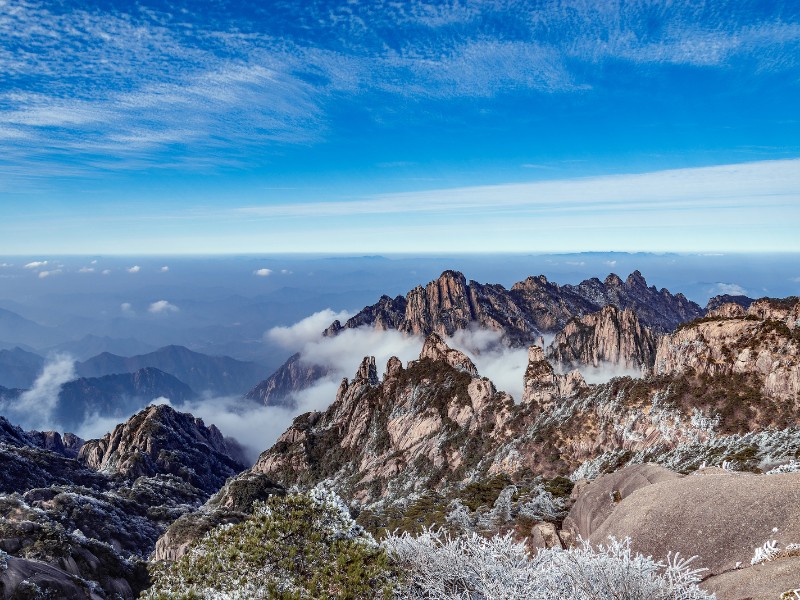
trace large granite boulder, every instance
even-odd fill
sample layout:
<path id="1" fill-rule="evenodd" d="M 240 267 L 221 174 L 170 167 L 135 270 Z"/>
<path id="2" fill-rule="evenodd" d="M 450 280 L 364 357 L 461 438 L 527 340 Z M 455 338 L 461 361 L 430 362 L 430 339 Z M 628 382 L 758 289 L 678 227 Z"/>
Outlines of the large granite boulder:
<path id="1" fill-rule="evenodd" d="M 718 600 L 735 600 L 777 598 L 785 591 L 800 587 L 800 558 L 790 556 L 751 566 L 754 549 L 773 539 L 781 549 L 800 540 L 800 473 L 766 475 L 705 469 L 688 476 L 682 476 L 652 465 L 636 465 L 599 478 L 588 485 L 580 486 L 575 503 L 564 523 L 564 528 L 596 545 L 606 542 L 610 536 L 620 539 L 630 537 L 634 551 L 660 559 L 665 558 L 669 552 L 678 552 L 685 557 L 697 556 L 694 566 L 708 569 L 703 587 L 716 593 Z"/>

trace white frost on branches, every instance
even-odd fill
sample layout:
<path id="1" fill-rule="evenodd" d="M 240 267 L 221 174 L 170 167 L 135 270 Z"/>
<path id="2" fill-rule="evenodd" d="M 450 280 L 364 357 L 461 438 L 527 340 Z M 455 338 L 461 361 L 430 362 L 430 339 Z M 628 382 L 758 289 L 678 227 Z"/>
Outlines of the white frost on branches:
<path id="1" fill-rule="evenodd" d="M 474 534 L 453 538 L 441 530 L 428 529 L 416 537 L 405 534 L 388 536 L 382 544 L 408 573 L 409 582 L 399 597 L 410 600 L 503 600 L 511 598 L 525 598 L 529 600 L 549 600 L 553 598 L 624 598 L 628 600 L 697 600 L 713 598 L 697 587 L 702 569 L 691 569 L 692 558 L 684 559 L 677 554 L 668 556 L 666 563 L 631 552 L 629 539 L 618 541 L 612 538 L 608 545 L 593 549 L 588 543 L 571 550 L 541 549 L 531 558 L 524 544 L 514 542 L 510 534 L 487 539 Z"/>
<path id="2" fill-rule="evenodd" d="M 778 466 L 766 472 L 767 475 L 775 474 L 790 473 L 800 472 L 800 461 L 795 460 L 793 459 L 788 463 Z"/>
<path id="3" fill-rule="evenodd" d="M 791 543 L 781 550 L 776 540 L 769 540 L 760 547 L 754 548 L 754 554 L 751 560 L 751 565 L 755 565 L 771 561 L 778 558 L 789 556 L 795 556 L 800 555 L 800 544 L 796 543 Z"/>

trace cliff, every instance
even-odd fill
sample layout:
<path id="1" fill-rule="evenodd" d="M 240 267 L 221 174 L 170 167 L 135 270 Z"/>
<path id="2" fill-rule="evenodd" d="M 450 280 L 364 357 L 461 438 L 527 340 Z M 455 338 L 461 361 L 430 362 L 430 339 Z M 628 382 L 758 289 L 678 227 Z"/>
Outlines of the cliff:
<path id="1" fill-rule="evenodd" d="M 615 306 L 609 305 L 597 312 L 571 319 L 555 337 L 547 351 L 548 358 L 563 370 L 585 365 L 597 368 L 606 365 L 611 365 L 630 370 L 640 370 L 653 367 L 655 359 L 656 340 L 652 330 L 641 324 L 636 314 L 630 309 L 621 310 Z"/>

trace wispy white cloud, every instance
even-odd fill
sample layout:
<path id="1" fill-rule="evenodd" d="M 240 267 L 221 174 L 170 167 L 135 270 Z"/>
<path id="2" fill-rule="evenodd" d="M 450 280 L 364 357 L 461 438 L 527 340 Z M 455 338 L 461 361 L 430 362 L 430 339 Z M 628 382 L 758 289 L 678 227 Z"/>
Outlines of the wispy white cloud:
<path id="1" fill-rule="evenodd" d="M 708 292 L 712 294 L 737 295 L 748 295 L 748 291 L 740 285 L 733 283 L 718 282 Z"/>
<path id="2" fill-rule="evenodd" d="M 127 268 L 127 270 L 128 272 L 133 274 L 138 273 L 141 271 L 141 267 L 137 265 L 134 265 L 134 266 Z"/>
<path id="3" fill-rule="evenodd" d="M 409 213 L 451 213 L 455 211 L 516 210 L 532 216 L 536 214 L 566 214 L 590 211 L 607 213 L 644 211 L 692 213 L 701 210 L 734 210 L 741 207 L 774 206 L 796 207 L 800 192 L 800 160 L 782 160 L 688 169 L 669 170 L 640 174 L 606 176 L 563 180 L 553 180 L 531 183 L 446 189 L 382 195 L 360 200 L 305 203 L 282 203 L 237 208 L 233 211 L 243 216 L 264 217 L 295 217 Z"/>
<path id="4" fill-rule="evenodd" d="M 261 268 L 254 271 L 254 275 L 261 277 L 267 277 L 272 274 L 273 270 L 266 268 Z"/>
<path id="5" fill-rule="evenodd" d="M 66 354 L 59 354 L 48 358 L 41 372 L 30 389 L 23 392 L 18 399 L 8 402 L 0 402 L 0 412 L 9 417 L 13 422 L 26 428 L 37 428 L 47 430 L 60 430 L 60 424 L 55 422 L 54 413 L 58 406 L 60 390 L 63 384 L 76 378 L 74 366 L 75 362 L 74 358 Z"/>
<path id="6" fill-rule="evenodd" d="M 40 279 L 44 279 L 53 275 L 57 275 L 61 273 L 63 271 L 60 269 L 53 269 L 51 270 L 42 270 L 38 272 L 38 276 Z"/>
<path id="7" fill-rule="evenodd" d="M 47 265 L 48 265 L 48 260 L 43 260 L 45 261 L 36 261 L 30 262 L 24 265 L 25 270 L 26 269 L 38 269 Z"/>
<path id="8" fill-rule="evenodd" d="M 237 162 L 244 147 L 315 143 L 327 136 L 332 103 L 358 101 L 372 93 L 390 94 L 412 103 L 420 99 L 477 98 L 524 90 L 548 93 L 587 89 L 586 66 L 609 60 L 648 65 L 667 64 L 723 68 L 742 56 L 753 69 L 790 72 L 800 63 L 800 25 L 778 13 L 744 14 L 739 5 L 722 3 L 707 15 L 692 2 L 674 2 L 662 7 L 645 3 L 562 2 L 524 3 L 445 3 L 416 1 L 400 3 L 287 3 L 274 9 L 269 20 L 255 21 L 219 10 L 200 16 L 190 3 L 165 13 L 131 4 L 125 11 L 61 7 L 58 11 L 45 2 L 21 0 L 0 5 L 0 67 L 6 79 L 0 98 L 0 139 L 7 162 L 0 172 L 7 176 L 36 177 L 35 164 L 46 158 L 65 172 L 84 173 L 92 169 L 135 169 L 166 165 L 200 167 L 209 150 L 221 149 L 214 164 Z M 56 160 L 66 151 L 77 158 L 68 165 Z M 175 152 L 178 146 L 196 151 Z"/>
<path id="9" fill-rule="evenodd" d="M 179 308 L 175 305 L 171 303 L 166 300 L 160 300 L 150 304 L 148 311 L 153 314 L 165 314 L 177 312 L 179 311 Z"/>
<path id="10" fill-rule="evenodd" d="M 295 351 L 309 343 L 321 339 L 323 331 L 335 320 L 342 322 L 346 321 L 350 316 L 346 311 L 336 312 L 330 309 L 325 309 L 309 316 L 290 326 L 277 326 L 272 328 L 265 333 L 265 339 L 272 341 L 291 351 Z"/>

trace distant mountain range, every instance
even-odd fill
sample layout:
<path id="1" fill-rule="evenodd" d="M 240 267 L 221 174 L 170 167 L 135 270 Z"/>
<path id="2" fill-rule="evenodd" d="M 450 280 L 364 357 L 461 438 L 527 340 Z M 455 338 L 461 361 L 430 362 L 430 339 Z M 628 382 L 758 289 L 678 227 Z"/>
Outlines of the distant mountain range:
<path id="1" fill-rule="evenodd" d="M 194 392 L 185 384 L 171 375 L 150 366 L 131 373 L 121 373 L 95 377 L 83 377 L 67 382 L 62 385 L 58 394 L 58 402 L 52 414 L 53 421 L 66 431 L 74 431 L 88 419 L 99 417 L 123 419 L 158 398 L 167 398 L 173 403 L 182 403 L 195 396 Z M 0 387 L 0 398 L 10 405 L 23 394 L 25 390 L 4 388 Z"/>
<path id="2" fill-rule="evenodd" d="M 550 282 L 542 275 L 516 283 L 508 291 L 500 284 L 482 284 L 466 279 L 462 272 L 444 271 L 441 276 L 424 287 L 418 286 L 403 296 L 392 298 L 384 296 L 374 305 L 366 307 L 343 325 L 336 320 L 326 331 L 326 335 L 335 335 L 343 329 L 369 326 L 379 329 L 392 329 L 420 335 L 435 333 L 444 336 L 451 336 L 458 330 L 476 326 L 501 331 L 511 345 L 525 346 L 543 334 L 559 332 L 570 319 L 595 312 L 608 305 L 634 310 L 641 323 L 658 332 L 670 332 L 679 324 L 703 315 L 703 309 L 680 293 L 674 295 L 665 289 L 658 290 L 653 286 L 648 287 L 640 271 L 633 271 L 624 282 L 613 272 L 603 281 L 593 278 L 576 285 L 560 285 Z"/>
<path id="3" fill-rule="evenodd" d="M 76 372 L 82 377 L 96 377 L 117 373 L 129 373 L 145 368 L 156 368 L 175 377 L 198 393 L 207 392 L 220 395 L 240 395 L 257 383 L 264 376 L 263 367 L 255 363 L 241 361 L 225 356 L 210 356 L 192 351 L 185 347 L 171 345 L 146 354 L 128 357 L 119 356 L 106 352 L 87 360 L 76 364 Z"/>
<path id="4" fill-rule="evenodd" d="M 256 363 L 241 361 L 225 356 L 210 356 L 190 350 L 181 346 L 167 346 L 149 353 L 126 357 L 106 352 L 93 356 L 85 361 L 76 363 L 76 372 L 79 376 L 93 378 L 126 373 L 134 373 L 142 369 L 153 368 L 173 376 L 197 393 L 207 392 L 218 395 L 239 395 L 251 388 L 264 376 L 264 368 Z M 29 389 L 42 370 L 45 360 L 42 356 L 17 347 L 10 350 L 0 350 L 0 387 Z M 124 345 L 127 341 L 88 336 L 75 343 L 86 349 L 111 343 Z M 69 345 L 61 345 L 62 350 L 67 350 Z M 131 340 L 133 346 L 140 344 L 135 340 Z"/>
<path id="5" fill-rule="evenodd" d="M 31 387 L 37 376 L 41 373 L 44 362 L 42 357 L 34 353 L 16 347 L 9 350 L 8 349 L 0 350 L 0 385 L 12 388 L 27 388 Z"/>

